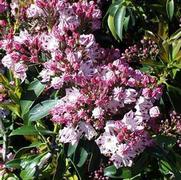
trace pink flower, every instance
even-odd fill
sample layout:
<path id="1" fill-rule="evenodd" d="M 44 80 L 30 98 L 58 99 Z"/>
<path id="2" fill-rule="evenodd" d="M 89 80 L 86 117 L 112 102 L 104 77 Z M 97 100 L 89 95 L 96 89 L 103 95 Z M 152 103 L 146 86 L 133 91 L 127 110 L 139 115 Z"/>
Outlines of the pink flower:
<path id="1" fill-rule="evenodd" d="M 87 48 L 89 48 L 94 45 L 95 41 L 94 35 L 92 34 L 86 35 L 82 34 L 84 35 L 80 35 L 79 43 L 82 45 L 83 45 Z"/>
<path id="2" fill-rule="evenodd" d="M 0 13 L 2 13 L 6 11 L 7 9 L 7 4 L 4 2 L 3 4 L 1 1 L 0 6 Z"/>
<path id="3" fill-rule="evenodd" d="M 133 131 L 137 130 L 141 130 L 145 128 L 144 127 L 142 124 L 142 119 L 136 118 L 135 119 L 135 115 L 133 111 L 131 111 L 125 114 L 123 119 L 122 120 L 122 121 L 129 130 Z"/>
<path id="4" fill-rule="evenodd" d="M 15 64 L 14 69 L 14 76 L 17 78 L 21 79 L 21 81 L 24 81 L 26 77 L 26 73 L 27 67 L 23 64 L 20 62 L 19 62 Z"/>
<path id="5" fill-rule="evenodd" d="M 112 160 L 116 168 L 119 168 L 123 166 L 131 167 L 133 163 L 133 158 L 136 156 L 132 154 L 128 149 L 129 147 L 125 144 L 120 144 L 118 147 L 118 149 L 116 153 L 111 156 L 111 160 Z"/>

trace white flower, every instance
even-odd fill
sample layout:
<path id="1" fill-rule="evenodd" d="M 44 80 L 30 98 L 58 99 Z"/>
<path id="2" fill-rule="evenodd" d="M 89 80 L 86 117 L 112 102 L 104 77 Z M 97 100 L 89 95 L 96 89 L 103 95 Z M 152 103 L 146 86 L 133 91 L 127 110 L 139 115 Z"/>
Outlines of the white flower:
<path id="1" fill-rule="evenodd" d="M 94 137 L 97 136 L 97 132 L 95 130 L 92 126 L 92 125 L 89 124 L 82 121 L 80 121 L 78 125 L 78 130 L 82 131 L 87 139 L 90 140 Z"/>
<path id="2" fill-rule="evenodd" d="M 102 117 L 104 113 L 104 111 L 101 107 L 97 107 L 93 109 L 95 110 L 92 111 L 92 116 L 96 119 L 98 119 Z"/>
<path id="3" fill-rule="evenodd" d="M 115 79 L 115 75 L 113 71 L 109 70 L 105 73 L 104 79 L 107 81 L 114 80 Z"/>
<path id="4" fill-rule="evenodd" d="M 21 30 L 19 34 L 19 36 L 14 36 L 14 41 L 18 42 L 22 44 L 23 43 L 31 37 L 31 36 L 28 32 L 27 30 L 23 30 L 25 31 Z"/>
<path id="5" fill-rule="evenodd" d="M 111 120 L 109 121 L 107 121 L 106 124 L 105 129 L 104 127 L 105 131 L 106 132 L 110 134 L 114 134 L 114 128 L 116 127 L 115 122 L 116 121 Z"/>
<path id="6" fill-rule="evenodd" d="M 70 126 L 65 127 L 59 131 L 60 142 L 65 143 L 71 143 L 73 145 L 77 143 L 78 143 L 79 139 L 80 139 L 81 133 L 77 132 L 74 127 L 71 126 L 73 125 L 68 125 Z"/>
<path id="7" fill-rule="evenodd" d="M 134 102 L 136 102 L 137 93 L 135 89 L 134 89 L 128 88 L 130 89 L 126 89 L 125 93 L 125 97 L 124 102 L 126 104 L 130 104 Z"/>
<path id="8" fill-rule="evenodd" d="M 140 130 L 144 128 L 142 125 L 142 121 L 139 121 L 142 119 L 136 118 L 135 119 L 135 115 L 133 111 L 129 111 L 129 112 L 125 114 L 122 120 L 122 121 L 127 127 L 127 128 L 131 130 L 131 131 Z"/>
<path id="9" fill-rule="evenodd" d="M 119 142 L 118 141 L 117 137 L 114 135 L 110 135 L 112 134 L 106 132 L 102 134 L 103 135 L 99 137 L 96 141 L 96 142 L 98 145 L 102 154 L 106 155 L 104 156 L 109 156 L 111 154 L 115 153 L 117 150 Z"/>
<path id="10" fill-rule="evenodd" d="M 140 96 L 139 99 L 138 99 L 136 104 L 140 106 L 138 107 L 141 109 L 150 109 L 153 105 L 153 103 L 142 96 Z"/>
<path id="11" fill-rule="evenodd" d="M 46 82 L 50 81 L 51 75 L 52 77 L 55 73 L 54 72 L 47 69 L 43 69 L 40 73 L 41 74 L 39 74 L 42 79 L 41 82 Z"/>
<path id="12" fill-rule="evenodd" d="M 26 11 L 27 16 L 28 18 L 37 17 L 43 14 L 43 10 L 36 5 L 35 4 L 31 4 L 30 6 Z"/>
<path id="13" fill-rule="evenodd" d="M 10 54 L 8 54 L 4 56 L 1 61 L 3 65 L 9 69 L 11 69 L 13 66 L 14 65 L 13 60 Z"/>
<path id="14" fill-rule="evenodd" d="M 133 162 L 134 155 L 129 151 L 127 150 L 128 148 L 129 147 L 125 144 L 120 144 L 118 147 L 118 149 L 116 153 L 111 156 L 111 160 L 113 161 L 116 168 L 119 168 L 123 166 L 130 167 L 132 166 Z"/>
<path id="15" fill-rule="evenodd" d="M 53 77 L 55 78 L 52 78 L 51 82 L 51 86 L 55 89 L 60 89 L 62 87 L 63 83 L 63 82 L 62 78 L 58 77 Z"/>
<path id="16" fill-rule="evenodd" d="M 160 114 L 160 112 L 158 106 L 156 106 L 152 107 L 149 111 L 150 117 L 153 117 L 154 118 L 159 116 Z"/>
<path id="17" fill-rule="evenodd" d="M 26 70 L 28 69 L 23 63 L 19 62 L 17 64 L 16 62 L 13 68 L 14 74 L 15 77 L 21 79 L 21 81 L 24 81 L 26 77 Z"/>
<path id="18" fill-rule="evenodd" d="M 113 90 L 114 100 L 119 101 L 124 98 L 124 94 L 125 96 L 124 91 L 122 87 L 115 87 Z"/>
<path id="19" fill-rule="evenodd" d="M 43 49 L 49 51 L 53 52 L 54 51 L 58 50 L 59 48 L 59 42 L 52 34 L 46 35 L 48 34 L 42 34 L 42 36 L 40 38 L 42 45 Z"/>
<path id="20" fill-rule="evenodd" d="M 85 61 L 87 62 L 81 63 L 79 70 L 79 74 L 83 74 L 82 73 L 86 76 L 88 76 L 92 75 L 97 72 L 97 70 L 94 66 L 92 62 L 93 61 Z"/>
<path id="21" fill-rule="evenodd" d="M 94 45 L 95 41 L 94 35 L 92 34 L 86 35 L 82 34 L 81 36 L 80 34 L 79 42 L 80 44 L 86 46 L 86 48 L 89 48 Z"/>
<path id="22" fill-rule="evenodd" d="M 76 103 L 77 101 L 81 99 L 82 95 L 77 88 L 67 88 L 66 91 L 66 96 L 64 98 L 65 100 L 72 103 Z"/>

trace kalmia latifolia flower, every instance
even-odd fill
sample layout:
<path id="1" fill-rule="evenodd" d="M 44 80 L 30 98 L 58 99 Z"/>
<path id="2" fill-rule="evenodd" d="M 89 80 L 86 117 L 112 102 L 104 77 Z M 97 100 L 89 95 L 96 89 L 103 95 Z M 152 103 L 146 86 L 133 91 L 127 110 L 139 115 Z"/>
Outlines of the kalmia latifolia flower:
<path id="1" fill-rule="evenodd" d="M 174 137 L 177 139 L 177 144 L 180 148 L 181 146 L 181 114 L 175 112 L 175 111 L 171 111 L 173 112 L 170 112 L 170 117 L 167 119 L 162 120 L 159 126 L 159 130 L 158 131 L 162 134 L 167 136 Z"/>
<path id="2" fill-rule="evenodd" d="M 122 59 L 123 58 L 130 63 L 134 63 L 134 62 L 138 63 L 147 59 L 150 58 L 154 60 L 155 60 L 157 55 L 158 55 L 159 51 L 158 46 L 155 41 L 153 41 L 150 39 L 145 38 L 141 40 L 139 44 L 136 44 L 132 46 L 128 47 L 122 55 Z"/>
<path id="3" fill-rule="evenodd" d="M 110 158 L 117 168 L 124 166 L 131 166 L 135 157 L 143 151 L 148 146 L 152 143 L 145 127 L 146 123 L 159 116 L 159 110 L 155 103 L 161 97 L 161 87 L 157 85 L 156 78 L 134 69 L 127 63 L 137 52 L 136 46 L 131 48 L 121 55 L 118 49 L 110 48 L 103 48 L 97 43 L 94 35 L 94 31 L 100 28 L 102 15 L 100 10 L 96 1 L 86 1 L 79 0 L 74 2 L 66 0 L 35 0 L 34 3 L 28 3 L 23 9 L 19 8 L 19 1 L 12 1 L 10 6 L 12 14 L 16 17 L 17 9 L 20 15 L 22 11 L 23 16 L 27 22 L 27 26 L 22 25 L 22 29 L 20 25 L 19 33 L 11 29 L 8 33 L 4 34 L 3 40 L 0 41 L 0 46 L 6 53 L 1 61 L 4 66 L 12 71 L 15 77 L 21 79 L 22 83 L 26 78 L 26 73 L 31 65 L 37 65 L 41 70 L 39 77 L 44 84 L 49 88 L 57 90 L 62 90 L 64 95 L 60 99 L 57 104 L 50 112 L 52 121 L 61 125 L 61 129 L 59 133 L 59 139 L 61 143 L 66 143 L 77 144 L 82 137 L 88 140 L 94 139 L 99 147 L 102 154 Z M 157 53 L 157 47 L 155 43 L 150 41 L 141 42 L 145 47 L 141 50 L 142 54 L 140 60 L 147 57 L 148 54 L 155 57 Z M 150 45 L 150 49 L 146 48 Z"/>
<path id="4" fill-rule="evenodd" d="M 141 131 L 139 127 L 138 127 L 134 129 L 135 130 L 129 128 L 128 124 L 125 124 L 123 120 L 119 120 L 115 121 L 109 121 L 107 122 L 105 127 L 105 131 L 96 141 L 100 149 L 101 153 L 105 155 L 106 156 L 110 157 L 110 160 L 113 161 L 114 165 L 118 168 L 124 166 L 128 166 L 128 167 L 132 166 L 134 157 L 135 157 L 143 151 L 146 146 L 150 146 L 152 142 L 148 134 L 142 129 Z"/>

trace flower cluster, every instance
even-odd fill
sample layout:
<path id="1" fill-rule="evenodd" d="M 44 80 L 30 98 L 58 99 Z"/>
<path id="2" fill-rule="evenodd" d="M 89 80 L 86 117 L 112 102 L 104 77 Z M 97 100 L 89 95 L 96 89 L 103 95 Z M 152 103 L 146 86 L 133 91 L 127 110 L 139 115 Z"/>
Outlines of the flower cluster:
<path id="1" fill-rule="evenodd" d="M 105 166 L 102 162 L 99 169 L 92 172 L 88 175 L 88 179 L 90 180 L 94 179 L 95 180 L 108 180 L 111 178 L 104 176 L 104 170 Z"/>
<path id="2" fill-rule="evenodd" d="M 150 39 L 145 38 L 140 41 L 140 44 L 136 44 L 127 48 L 123 54 L 122 52 L 122 58 L 123 58 L 130 63 L 138 63 L 147 59 L 150 58 L 153 60 L 155 60 L 157 55 L 158 55 L 159 51 L 158 46 L 155 41 L 150 40 Z"/>
<path id="3" fill-rule="evenodd" d="M 17 33 L 11 29 L 4 36 L 0 43 L 0 47 L 7 52 L 2 60 L 2 64 L 14 73 L 14 77 L 21 79 L 22 83 L 26 78 L 26 73 L 30 65 L 34 65 L 41 69 L 39 76 L 41 80 L 47 87 L 57 90 L 63 89 L 65 96 L 61 97 L 57 105 L 51 111 L 51 121 L 62 125 L 59 135 L 60 142 L 74 144 L 79 142 L 80 138 L 85 138 L 89 140 L 94 139 L 99 146 L 101 153 L 110 158 L 114 163 L 117 168 L 123 166 L 131 166 L 135 157 L 145 149 L 145 147 L 151 145 L 152 142 L 147 131 L 146 124 L 159 116 L 159 111 L 158 107 L 154 105 L 161 95 L 163 90 L 157 84 L 156 78 L 143 73 L 130 67 L 126 60 L 131 58 L 128 52 L 124 54 L 120 57 L 120 53 L 118 49 L 108 49 L 100 47 L 93 34 L 95 30 L 100 28 L 101 11 L 95 1 L 78 1 L 74 2 L 55 0 L 35 0 L 35 2 L 29 4 L 20 11 L 24 13 L 25 19 L 30 23 Z M 151 49 L 144 48 L 139 51 L 144 52 L 139 59 L 145 58 L 148 52 L 155 56 L 157 52 L 157 46 L 152 42 L 148 41 L 145 46 L 150 46 Z M 14 1 L 11 5 L 11 10 L 15 12 L 18 1 Z M 133 53 L 138 52 L 133 49 Z"/>
<path id="4" fill-rule="evenodd" d="M 181 146 L 181 115 L 177 113 L 174 111 L 173 110 L 170 114 L 170 118 L 168 119 L 162 120 L 160 125 L 159 127 L 159 131 L 160 133 L 165 135 L 168 136 L 177 138 L 177 143 L 180 148 Z"/>

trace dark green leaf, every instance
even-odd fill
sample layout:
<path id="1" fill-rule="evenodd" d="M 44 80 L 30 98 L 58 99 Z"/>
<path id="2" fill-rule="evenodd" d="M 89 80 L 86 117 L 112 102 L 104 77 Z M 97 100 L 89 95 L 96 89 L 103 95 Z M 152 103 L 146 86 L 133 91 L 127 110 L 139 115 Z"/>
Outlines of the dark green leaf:
<path id="1" fill-rule="evenodd" d="M 37 121 L 43 118 L 49 114 L 51 109 L 57 104 L 58 100 L 48 100 L 44 101 L 36 105 L 30 110 L 28 118 L 30 123 L 32 121 Z"/>
<path id="2" fill-rule="evenodd" d="M 12 160 L 7 162 L 6 165 L 7 168 L 21 168 L 21 164 L 20 166 L 21 162 L 21 159 L 14 159 Z"/>
<path id="3" fill-rule="evenodd" d="M 160 146 L 163 147 L 172 148 L 176 143 L 177 139 L 173 137 L 161 135 L 159 135 L 155 137 L 155 139 Z"/>
<path id="4" fill-rule="evenodd" d="M 172 20 L 174 13 L 174 0 L 167 0 L 166 5 L 166 9 L 167 15 L 170 21 Z"/>
<path id="5" fill-rule="evenodd" d="M 127 168 L 121 168 L 121 173 L 120 177 L 125 178 L 123 179 L 129 178 L 133 177 L 132 176 L 131 170 Z"/>
<path id="6" fill-rule="evenodd" d="M 168 84 L 167 83 L 167 88 L 169 97 L 171 102 L 174 107 L 174 108 L 177 112 L 181 112 L 181 110 L 180 101 L 177 100 L 181 99 L 181 88 Z"/>
<path id="7" fill-rule="evenodd" d="M 32 82 L 31 82 L 26 91 L 23 95 L 21 101 L 20 100 L 21 109 L 22 113 L 21 114 L 22 117 L 29 111 L 32 105 L 37 98 L 43 91 L 45 87 L 45 85 L 44 85 L 37 79 L 36 79 Z"/>
<path id="8" fill-rule="evenodd" d="M 35 173 L 39 170 L 39 166 L 43 157 L 47 155 L 49 153 L 44 153 L 42 154 L 41 154 L 32 159 L 33 158 L 30 158 L 22 159 L 21 165 L 23 169 L 20 174 L 21 178 L 24 179 L 34 179 L 34 177 Z"/>
<path id="9" fill-rule="evenodd" d="M 130 16 L 126 16 L 128 17 L 125 17 L 124 22 L 124 28 L 126 32 L 128 29 L 130 18 Z"/>

